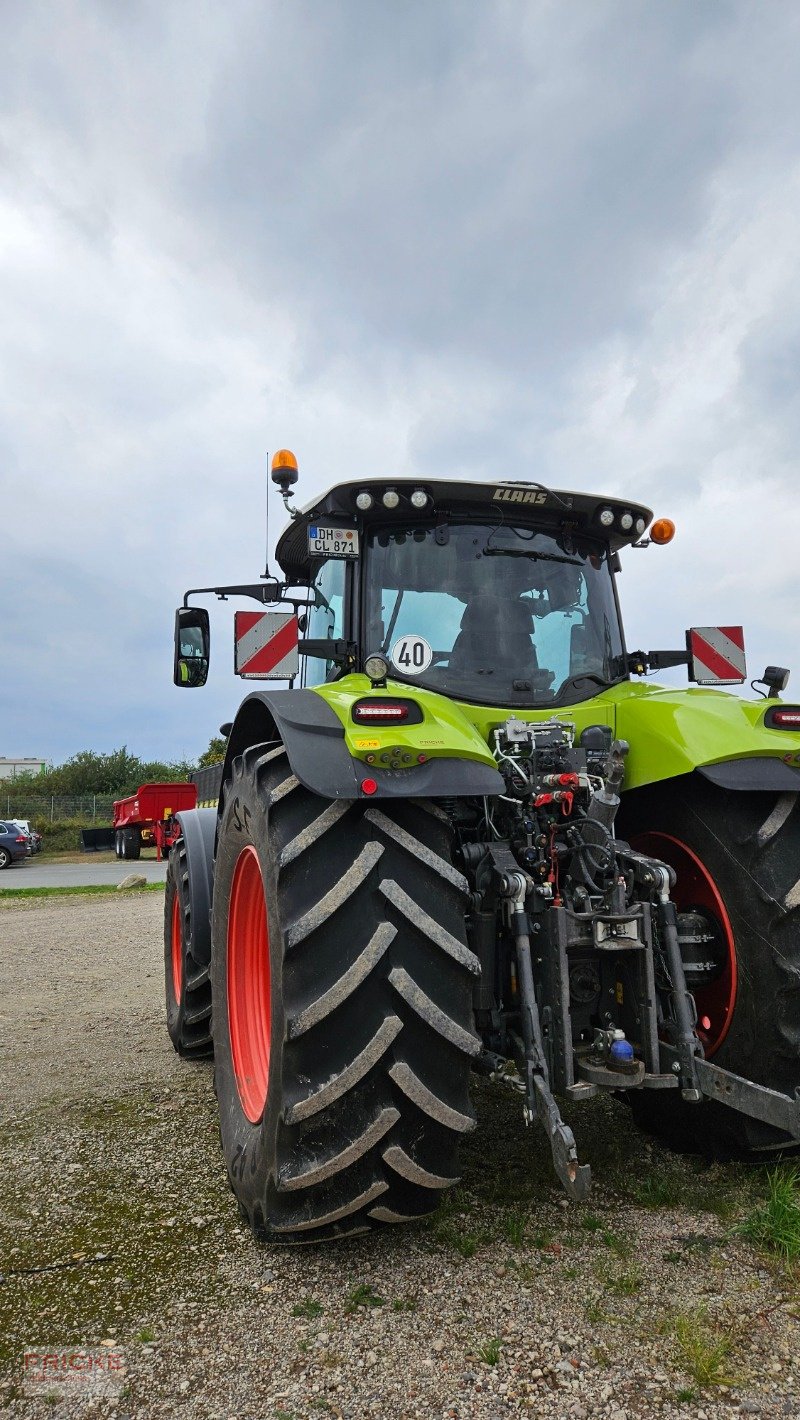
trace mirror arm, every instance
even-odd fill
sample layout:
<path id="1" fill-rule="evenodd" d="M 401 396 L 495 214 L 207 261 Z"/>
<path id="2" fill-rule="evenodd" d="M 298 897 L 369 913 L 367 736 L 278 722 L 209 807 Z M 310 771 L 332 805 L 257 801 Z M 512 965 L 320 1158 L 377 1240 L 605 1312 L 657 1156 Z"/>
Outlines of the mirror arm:
<path id="1" fill-rule="evenodd" d="M 183 605 L 188 608 L 190 596 L 205 594 L 213 594 L 223 601 L 230 596 L 244 596 L 249 597 L 263 604 L 268 604 L 291 599 L 285 597 L 284 593 L 290 584 L 280 582 L 273 577 L 262 583 L 188 589 L 184 595 Z"/>
<path id="2" fill-rule="evenodd" d="M 686 651 L 655 650 L 647 652 L 639 651 L 627 654 L 628 669 L 635 674 L 643 674 L 645 670 L 660 670 L 690 664 L 690 654 Z"/>
<path id="3" fill-rule="evenodd" d="M 355 664 L 356 656 L 356 648 L 354 644 L 343 640 L 337 640 L 300 638 L 298 645 L 300 655 L 309 655 L 315 658 L 324 659 L 340 666 L 346 666 Z"/>

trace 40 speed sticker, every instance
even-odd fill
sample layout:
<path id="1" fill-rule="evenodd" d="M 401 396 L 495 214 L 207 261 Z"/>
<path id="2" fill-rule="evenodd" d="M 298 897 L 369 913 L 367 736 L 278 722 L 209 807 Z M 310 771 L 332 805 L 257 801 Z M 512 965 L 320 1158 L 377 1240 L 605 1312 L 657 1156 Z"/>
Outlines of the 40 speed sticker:
<path id="1" fill-rule="evenodd" d="M 414 634 L 406 634 L 399 638 L 391 650 L 391 659 L 392 663 L 398 671 L 406 675 L 417 675 L 426 671 L 431 664 L 433 657 L 432 648 L 425 638 Z"/>

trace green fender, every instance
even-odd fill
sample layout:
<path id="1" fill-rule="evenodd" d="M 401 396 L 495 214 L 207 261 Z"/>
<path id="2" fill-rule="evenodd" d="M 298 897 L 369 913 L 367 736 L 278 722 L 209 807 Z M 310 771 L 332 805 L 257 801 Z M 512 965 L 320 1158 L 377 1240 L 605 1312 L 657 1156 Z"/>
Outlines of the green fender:
<path id="1" fill-rule="evenodd" d="M 764 721 L 770 709 L 782 704 L 775 700 L 744 700 L 729 693 L 707 688 L 673 689 L 628 682 L 607 693 L 616 700 L 615 733 L 631 745 L 626 765 L 626 788 L 632 789 L 699 770 L 722 787 L 748 789 L 800 790 L 800 731 L 770 728 Z"/>
<path id="2" fill-rule="evenodd" d="M 631 746 L 626 767 L 627 790 L 674 778 L 698 770 L 728 789 L 800 790 L 800 731 L 771 728 L 765 721 L 770 711 L 786 704 L 778 700 L 745 700 L 726 691 L 698 687 L 679 689 L 631 681 L 622 682 L 576 705 L 543 707 L 537 710 L 469 705 L 408 682 L 391 681 L 375 690 L 364 675 L 355 674 L 316 688 L 312 693 L 324 700 L 340 723 L 349 756 L 383 778 L 383 772 L 403 769 L 404 792 L 413 792 L 418 758 L 461 762 L 464 773 L 469 763 L 495 766 L 490 748 L 493 731 L 511 716 L 533 722 L 556 718 L 574 723 L 577 738 L 587 725 L 604 724 Z M 353 706 L 360 700 L 398 699 L 412 700 L 422 714 L 417 724 L 365 726 L 354 723 Z M 421 774 L 417 793 L 424 791 Z M 460 792 L 451 786 L 441 792 Z M 395 792 L 403 792 L 397 779 Z"/>

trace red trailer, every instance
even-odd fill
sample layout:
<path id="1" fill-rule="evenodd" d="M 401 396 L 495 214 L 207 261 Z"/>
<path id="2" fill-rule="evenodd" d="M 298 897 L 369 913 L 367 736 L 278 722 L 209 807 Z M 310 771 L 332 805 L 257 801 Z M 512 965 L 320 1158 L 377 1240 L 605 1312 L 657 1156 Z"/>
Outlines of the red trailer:
<path id="1" fill-rule="evenodd" d="M 143 845 L 156 845 L 158 862 L 180 835 L 180 829 L 175 817 L 181 811 L 194 809 L 197 804 L 197 787 L 192 783 L 154 783 L 142 785 L 134 795 L 114 803 L 113 825 L 115 832 L 115 852 L 119 859 L 138 859 Z"/>

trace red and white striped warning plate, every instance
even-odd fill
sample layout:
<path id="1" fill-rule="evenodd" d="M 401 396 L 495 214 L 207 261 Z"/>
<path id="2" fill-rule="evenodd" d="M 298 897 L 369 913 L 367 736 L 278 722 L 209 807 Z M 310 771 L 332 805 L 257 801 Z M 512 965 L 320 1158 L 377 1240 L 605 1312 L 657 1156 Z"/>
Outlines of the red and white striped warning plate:
<path id="1" fill-rule="evenodd" d="M 236 611 L 235 616 L 235 671 L 241 678 L 264 679 L 289 679 L 297 674 L 299 666 L 297 616 L 293 613 Z"/>
<path id="2" fill-rule="evenodd" d="M 691 628 L 688 634 L 691 663 L 691 679 L 700 684 L 740 684 L 746 679 L 746 663 L 743 628 L 739 626 Z"/>

